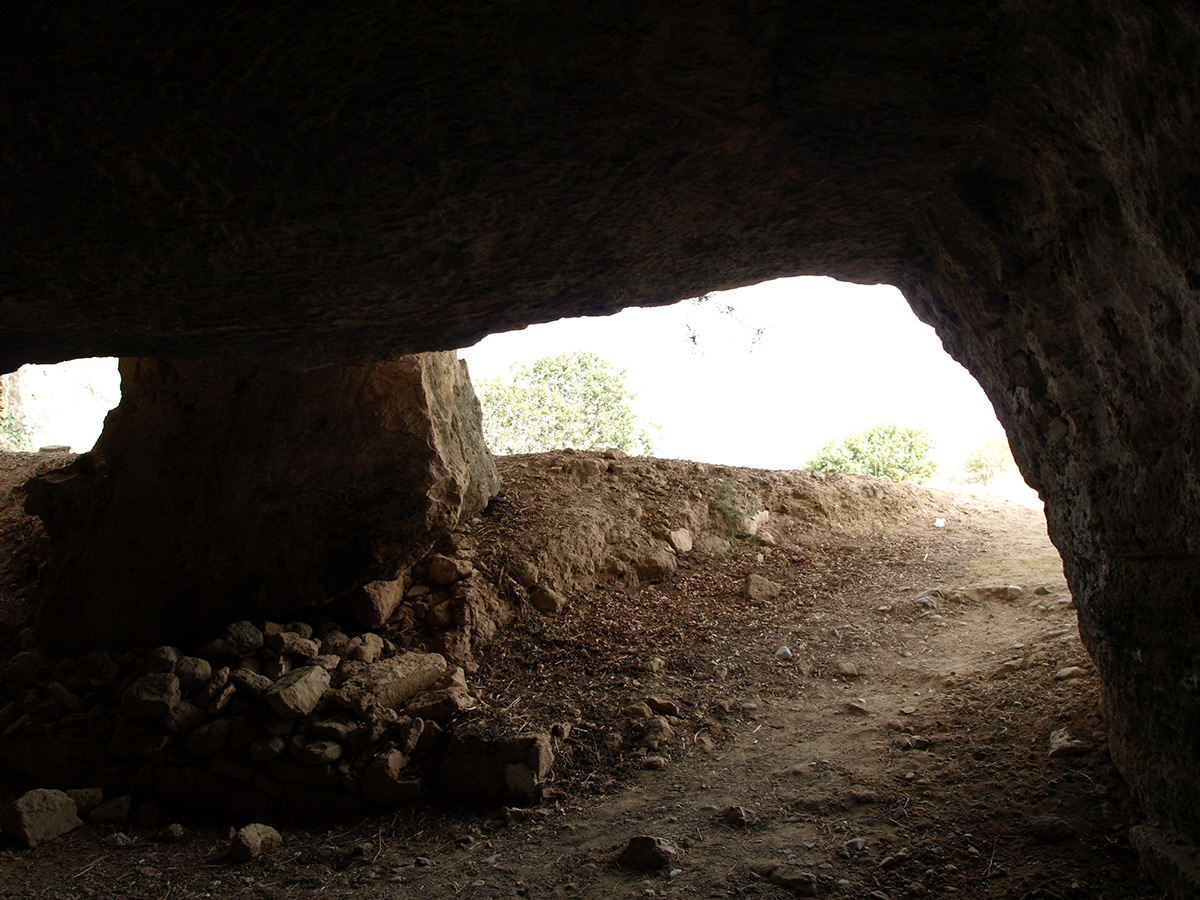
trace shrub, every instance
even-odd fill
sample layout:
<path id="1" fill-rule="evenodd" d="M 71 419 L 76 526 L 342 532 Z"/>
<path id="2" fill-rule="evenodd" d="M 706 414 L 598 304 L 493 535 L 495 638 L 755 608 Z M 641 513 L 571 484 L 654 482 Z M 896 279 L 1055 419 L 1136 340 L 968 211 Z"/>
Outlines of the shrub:
<path id="1" fill-rule="evenodd" d="M 829 471 L 868 475 L 900 481 L 926 482 L 934 473 L 936 466 L 930 455 L 932 441 L 924 428 L 905 427 L 892 423 L 884 423 L 825 444 L 808 463 L 808 467 L 817 471 Z"/>
<path id="2" fill-rule="evenodd" d="M 648 456 L 654 451 L 648 428 L 638 418 L 631 407 L 634 396 L 624 384 L 625 372 L 614 370 L 612 364 L 589 352 L 573 352 L 540 358 L 531 366 L 519 363 L 511 366 L 509 378 L 482 379 L 477 391 L 483 410 L 485 439 L 494 453 L 505 454 L 537 452 L 567 448 L 583 449 L 612 448 Z"/>
<path id="3" fill-rule="evenodd" d="M 968 452 L 963 465 L 964 471 L 975 481 L 990 484 L 999 473 L 1015 471 L 1016 467 L 1006 438 L 992 438 L 981 443 Z"/>

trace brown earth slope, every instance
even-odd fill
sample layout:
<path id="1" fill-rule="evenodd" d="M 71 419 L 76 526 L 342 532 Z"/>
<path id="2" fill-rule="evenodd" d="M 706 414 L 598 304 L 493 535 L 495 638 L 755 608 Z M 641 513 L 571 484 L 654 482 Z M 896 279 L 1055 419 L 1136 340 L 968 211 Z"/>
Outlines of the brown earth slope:
<path id="1" fill-rule="evenodd" d="M 990 499 L 851 477 L 755 471 L 599 454 L 558 453 L 498 460 L 506 490 L 459 539 L 500 585 L 520 558 L 569 601 L 557 615 L 536 612 L 514 583 L 508 596 L 516 615 L 500 640 L 475 649 L 471 687 L 480 707 L 462 716 L 555 735 L 555 776 L 542 806 L 532 810 L 466 810 L 438 802 L 332 823 L 282 824 L 284 849 L 240 866 L 224 858 L 227 822 L 198 821 L 168 809 L 187 829 L 180 843 L 158 844 L 139 820 L 82 828 L 32 851 L 7 846 L 0 854 L 0 894 L 12 898 L 131 897 L 784 897 L 814 889 L 828 897 L 1138 898 L 1160 896 L 1140 875 L 1126 835 L 1137 812 L 1107 756 L 1094 671 L 1080 643 L 1059 559 L 1047 539 L 1042 512 Z M 36 529 L 9 511 L 3 556 L 9 621 L 21 607 L 19 564 Z M 625 871 L 616 854 L 637 833 L 665 838 L 677 848 L 676 861 L 653 874 Z M 1064 729 L 1079 742 L 1074 755 L 1050 757 L 1051 735 Z M 774 597 L 747 597 L 745 581 L 752 573 L 780 586 Z M 696 543 L 688 552 L 664 551 L 668 533 L 686 527 Z M 738 536 L 763 509 L 769 514 L 754 537 Z M 675 570 L 646 560 L 668 552 Z"/>

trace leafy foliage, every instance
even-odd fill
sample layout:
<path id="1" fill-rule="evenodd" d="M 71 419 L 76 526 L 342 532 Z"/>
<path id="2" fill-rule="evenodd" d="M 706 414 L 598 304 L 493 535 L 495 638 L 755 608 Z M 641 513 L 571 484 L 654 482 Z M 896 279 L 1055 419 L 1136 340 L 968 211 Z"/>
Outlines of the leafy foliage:
<path id="1" fill-rule="evenodd" d="M 654 451 L 648 427 L 639 420 L 632 407 L 633 396 L 625 386 L 625 371 L 616 371 L 610 363 L 589 352 L 574 352 L 539 358 L 533 365 L 513 364 L 508 378 L 483 379 L 476 390 L 484 410 L 484 435 L 493 452 L 503 454 L 537 452 L 566 448 L 585 449 L 612 448 L 648 456 Z"/>
<path id="2" fill-rule="evenodd" d="M 995 438 L 984 441 L 970 450 L 965 458 L 963 466 L 965 472 L 975 480 L 989 485 L 1000 473 L 1015 471 L 1016 467 L 1007 440 L 1003 438 Z"/>
<path id="3" fill-rule="evenodd" d="M 9 451 L 29 451 L 34 450 L 32 440 L 33 431 L 23 414 L 19 412 L 9 412 L 8 414 L 0 418 L 0 450 Z"/>
<path id="4" fill-rule="evenodd" d="M 933 475 L 936 465 L 930 455 L 932 443 L 926 429 L 885 423 L 864 430 L 824 445 L 807 465 L 813 470 L 868 475 L 900 481 L 925 482 Z"/>

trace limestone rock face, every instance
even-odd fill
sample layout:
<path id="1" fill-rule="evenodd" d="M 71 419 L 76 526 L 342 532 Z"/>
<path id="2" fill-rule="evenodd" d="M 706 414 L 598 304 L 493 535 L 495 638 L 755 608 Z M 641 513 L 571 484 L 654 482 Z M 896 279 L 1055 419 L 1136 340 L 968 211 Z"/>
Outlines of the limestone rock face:
<path id="1" fill-rule="evenodd" d="M 122 404 L 111 413 L 96 448 L 67 467 L 30 483 L 28 509 L 42 517 L 54 545 L 43 581 L 43 635 L 65 650 L 94 645 L 112 648 L 152 642 L 241 619 L 279 616 L 395 573 L 421 557 L 440 536 L 482 508 L 499 487 L 494 465 L 482 439 L 479 407 L 464 366 L 452 353 L 435 353 L 369 365 L 298 372 L 274 371 L 224 363 L 124 360 Z"/>
<path id="2" fill-rule="evenodd" d="M 0 181 L 6 260 L 0 279 L 0 367 L 98 354 L 340 365 L 468 344 L 491 330 L 674 300 L 789 274 L 895 283 L 991 397 L 1025 478 L 1041 492 L 1105 692 L 1113 756 L 1153 815 L 1200 841 L 1200 642 L 1195 584 L 1200 583 L 1200 191 L 1200 8 L 1191 0 L 1088 0 L 1078 3 L 793 2 L 744 7 L 714 0 L 611 9 L 595 4 L 396 4 L 372 0 L 333 12 L 318 3 L 229 20 L 201 6 L 127 4 L 97 20 L 86 5 L 26 4 L 9 29 L 0 82 L 10 86 Z M 294 587 L 299 602 L 394 574 L 390 522 L 425 519 L 411 493 L 390 497 L 376 476 L 406 457 L 363 455 L 360 429 L 322 407 L 329 455 L 359 460 L 342 479 L 285 429 L 252 440 L 249 420 L 303 421 L 304 398 L 332 373 L 283 377 L 213 362 L 142 372 L 146 393 L 179 410 L 238 395 L 197 418 L 202 428 L 238 436 L 215 447 L 170 416 L 127 430 L 147 445 L 87 457 L 53 500 L 36 500 L 58 542 L 46 609 L 71 637 L 127 642 L 169 609 L 187 619 L 191 579 L 212 590 L 212 606 L 272 608 Z M 216 528 L 246 539 L 240 550 L 203 551 Z M 172 379 L 200 384 L 206 371 L 222 388 L 181 394 Z M 108 561 L 149 560 L 146 575 Z M 101 616 L 89 611 L 102 590 L 113 598 Z M 141 528 L 109 529 L 113 515 Z"/>

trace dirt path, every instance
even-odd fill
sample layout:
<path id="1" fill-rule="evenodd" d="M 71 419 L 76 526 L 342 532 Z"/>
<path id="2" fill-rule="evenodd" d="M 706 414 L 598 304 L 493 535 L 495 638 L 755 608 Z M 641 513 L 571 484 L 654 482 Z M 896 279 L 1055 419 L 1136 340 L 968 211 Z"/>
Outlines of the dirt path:
<path id="1" fill-rule="evenodd" d="M 1107 757 L 1093 669 L 1080 643 L 1058 556 L 1047 540 L 1041 512 L 985 499 L 959 498 L 941 528 L 928 518 L 870 526 L 853 534 L 791 534 L 772 547 L 736 539 L 725 553 L 682 555 L 678 572 L 659 585 L 581 591 L 564 617 L 518 621 L 505 643 L 482 652 L 471 684 L 487 708 L 516 728 L 558 731 L 556 777 L 541 808 L 500 812 L 426 807 L 316 827 L 281 824 L 283 851 L 236 866 L 222 856 L 227 824 L 184 821 L 188 835 L 177 845 L 154 844 L 137 825 L 85 827 L 48 846 L 0 851 L 0 894 L 6 898 L 111 897 L 357 897 L 788 897 L 814 889 L 821 897 L 1144 898 L 1159 896 L 1142 877 L 1125 835 L 1137 812 Z M 627 872 L 615 863 L 619 852 L 635 834 L 663 838 L 678 851 L 674 862 L 652 873 Z M 741 587 L 751 572 L 783 586 L 775 599 L 752 603 Z M 1051 734 L 1063 728 L 1082 743 L 1078 755 L 1049 758 Z M 656 721 L 637 705 L 649 700 L 670 729 L 656 748 L 644 744 Z M 518 483 L 509 491 L 515 509 L 534 496 L 535 485 Z"/>

